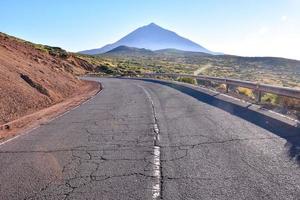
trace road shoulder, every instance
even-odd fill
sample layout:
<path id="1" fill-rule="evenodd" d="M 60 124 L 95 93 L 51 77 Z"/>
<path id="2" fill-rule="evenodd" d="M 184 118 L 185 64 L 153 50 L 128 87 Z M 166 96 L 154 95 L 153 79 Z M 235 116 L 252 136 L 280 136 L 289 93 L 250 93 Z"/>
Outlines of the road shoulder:
<path id="1" fill-rule="evenodd" d="M 102 90 L 102 86 L 99 82 L 89 81 L 85 81 L 88 83 L 76 93 L 66 100 L 43 109 L 10 122 L 0 126 L 0 145 L 8 140 L 20 135 L 28 132 L 40 126 L 41 124 L 46 123 L 63 115 L 79 106 L 83 103 L 87 101 L 97 94 Z"/>

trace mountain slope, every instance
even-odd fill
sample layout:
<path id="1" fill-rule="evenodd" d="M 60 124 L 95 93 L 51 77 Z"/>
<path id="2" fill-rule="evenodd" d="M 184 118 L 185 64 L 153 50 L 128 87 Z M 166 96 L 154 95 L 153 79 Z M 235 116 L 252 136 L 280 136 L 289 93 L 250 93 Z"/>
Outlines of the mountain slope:
<path id="1" fill-rule="evenodd" d="M 109 55 L 114 56 L 114 55 L 119 56 L 143 56 L 147 55 L 149 56 L 154 55 L 154 52 L 150 50 L 146 49 L 142 49 L 133 47 L 121 46 L 119 46 L 103 54 L 105 55 Z"/>
<path id="2" fill-rule="evenodd" d="M 176 49 L 186 51 L 202 52 L 212 54 L 217 54 L 211 51 L 210 51 L 198 44 L 180 36 L 174 32 L 165 29 L 153 23 L 139 28 L 124 37 L 118 41 L 112 44 L 107 45 L 99 49 L 95 49 L 83 51 L 79 52 L 83 54 L 94 55 L 104 53 L 109 51 L 119 46 L 126 46 L 130 47 L 143 48 L 151 50 L 170 49 Z"/>
<path id="3" fill-rule="evenodd" d="M 83 74 L 87 69 L 92 69 L 92 65 L 88 64 L 87 62 L 76 57 L 59 48 L 55 48 L 47 46 L 33 44 L 17 38 L 0 33 L 0 119 L 0 125 L 36 111 L 62 101 L 82 90 L 88 83 L 77 79 L 73 74 Z"/>
<path id="4" fill-rule="evenodd" d="M 99 56 L 103 55 L 104 56 L 118 56 L 118 57 L 122 56 L 126 56 L 130 57 L 132 56 L 136 57 L 155 56 L 180 56 L 186 55 L 187 56 L 193 55 L 200 56 L 213 56 L 210 54 L 205 53 L 201 52 L 198 52 L 186 51 L 175 49 L 165 49 L 157 50 L 153 51 L 148 49 L 144 49 L 132 47 L 123 46 L 119 46 L 107 52 L 100 55 L 97 56 Z"/>

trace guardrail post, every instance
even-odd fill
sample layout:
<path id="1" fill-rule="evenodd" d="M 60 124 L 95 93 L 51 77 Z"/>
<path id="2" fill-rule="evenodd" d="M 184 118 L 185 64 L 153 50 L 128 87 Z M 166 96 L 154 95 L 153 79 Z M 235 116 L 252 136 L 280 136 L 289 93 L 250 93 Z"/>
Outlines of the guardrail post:
<path id="1" fill-rule="evenodd" d="M 227 84 L 225 84 L 225 93 L 228 93 L 229 91 L 229 85 Z"/>
<path id="2" fill-rule="evenodd" d="M 258 91 L 258 95 L 257 100 L 259 104 L 261 101 L 261 95 L 262 97 L 261 92 L 262 91 Z"/>
<path id="3" fill-rule="evenodd" d="M 260 91 L 258 91 L 258 101 L 257 99 L 258 103 L 261 103 L 262 92 Z"/>
<path id="4" fill-rule="evenodd" d="M 229 83 L 228 85 L 226 78 L 225 81 L 225 93 L 228 93 L 229 91 Z"/>
<path id="5" fill-rule="evenodd" d="M 260 91 L 259 84 L 257 84 L 256 88 L 257 88 L 256 92 L 257 90 L 257 103 L 260 103 L 261 101 L 262 96 L 262 92 Z"/>

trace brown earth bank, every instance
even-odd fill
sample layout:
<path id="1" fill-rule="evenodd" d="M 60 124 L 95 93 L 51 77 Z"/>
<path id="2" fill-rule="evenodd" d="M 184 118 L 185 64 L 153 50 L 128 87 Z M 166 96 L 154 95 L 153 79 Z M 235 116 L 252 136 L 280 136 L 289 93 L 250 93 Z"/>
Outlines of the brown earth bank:
<path id="1" fill-rule="evenodd" d="M 57 117 L 86 101 L 98 93 L 102 89 L 101 85 L 95 82 L 90 82 L 83 87 L 79 88 L 77 92 L 72 96 L 61 102 L 46 108 L 37 111 L 32 113 L 33 114 L 26 115 L 22 117 L 8 123 L 0 125 L 0 142 L 4 140 L 25 132 L 32 129 Z"/>
<path id="2" fill-rule="evenodd" d="M 95 83 L 80 80 L 74 75 L 81 75 L 93 69 L 92 65 L 72 54 L 68 53 L 60 48 L 34 44 L 2 33 L 0 33 L 0 126 L 32 114 L 43 109 L 63 102 L 73 100 L 78 103 L 80 98 L 85 99 L 90 95 L 96 91 L 99 86 Z"/>

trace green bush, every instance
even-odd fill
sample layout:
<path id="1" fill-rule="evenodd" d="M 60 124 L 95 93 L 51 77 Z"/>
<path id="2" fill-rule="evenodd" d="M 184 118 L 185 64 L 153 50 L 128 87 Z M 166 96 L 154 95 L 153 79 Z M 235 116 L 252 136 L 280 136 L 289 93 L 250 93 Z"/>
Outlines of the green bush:
<path id="1" fill-rule="evenodd" d="M 196 85 L 197 83 L 196 79 L 191 78 L 187 77 L 179 77 L 181 78 L 177 78 L 176 80 L 182 82 Z"/>
<path id="2" fill-rule="evenodd" d="M 45 45 L 45 49 L 47 49 L 47 51 L 48 51 L 50 55 L 55 56 L 61 57 L 62 58 L 66 58 L 68 57 L 68 53 L 64 50 L 58 47 L 53 47 Z"/>
<path id="3" fill-rule="evenodd" d="M 270 103 L 274 105 L 279 103 L 279 96 L 274 94 L 267 93 L 262 96 L 262 101 L 265 102 Z"/>
<path id="4" fill-rule="evenodd" d="M 45 45 L 36 44 L 32 45 L 37 49 L 41 51 L 45 52 L 52 56 L 63 58 L 63 59 L 68 58 L 69 54 L 64 50 L 59 47 L 53 47 Z"/>
<path id="5" fill-rule="evenodd" d="M 114 71 L 107 66 L 105 65 L 101 65 L 97 67 L 96 68 L 97 73 L 98 72 L 102 72 L 108 74 L 114 74 Z"/>

